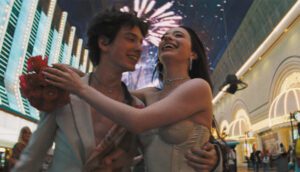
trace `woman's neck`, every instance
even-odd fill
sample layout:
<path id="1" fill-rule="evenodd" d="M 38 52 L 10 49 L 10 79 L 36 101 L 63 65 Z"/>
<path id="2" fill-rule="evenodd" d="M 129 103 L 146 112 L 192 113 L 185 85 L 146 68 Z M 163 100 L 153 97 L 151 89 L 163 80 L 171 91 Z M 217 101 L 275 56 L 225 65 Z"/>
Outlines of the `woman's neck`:
<path id="1" fill-rule="evenodd" d="M 188 77 L 178 77 L 180 78 L 170 79 L 171 80 L 166 79 L 164 80 L 163 85 L 163 90 L 167 91 L 168 90 L 170 91 L 174 89 L 181 84 L 191 79 Z"/>
<path id="2" fill-rule="evenodd" d="M 187 77 L 189 76 L 188 71 L 188 65 L 186 61 L 186 64 L 184 60 L 179 60 L 167 59 L 169 60 L 165 60 L 162 62 L 163 66 L 163 72 L 164 79 L 172 79 L 180 77 Z"/>
<path id="3" fill-rule="evenodd" d="M 185 80 L 190 78 L 188 73 L 186 67 L 182 65 L 172 65 L 175 67 L 169 66 L 170 67 L 164 66 L 163 82 L 167 84 L 167 83 L 172 82 L 179 82 L 181 80 Z"/>

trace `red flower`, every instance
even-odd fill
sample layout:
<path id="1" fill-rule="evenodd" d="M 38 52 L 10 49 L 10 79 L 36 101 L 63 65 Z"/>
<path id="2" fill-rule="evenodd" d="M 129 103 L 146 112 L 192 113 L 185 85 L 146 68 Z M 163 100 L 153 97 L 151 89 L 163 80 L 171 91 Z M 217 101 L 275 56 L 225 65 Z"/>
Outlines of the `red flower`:
<path id="1" fill-rule="evenodd" d="M 58 93 L 59 91 L 58 90 L 59 88 L 52 86 L 48 85 L 50 86 L 45 87 L 43 90 L 43 98 L 47 101 L 52 101 L 58 98 L 59 94 Z"/>
<path id="2" fill-rule="evenodd" d="M 61 89 L 59 89 L 59 91 L 60 99 L 57 100 L 57 104 L 59 107 L 65 105 L 66 103 L 64 102 L 70 102 L 70 100 L 69 93 Z"/>
<path id="3" fill-rule="evenodd" d="M 39 110 L 41 110 L 42 100 L 43 99 L 37 98 L 28 98 L 29 101 L 32 106 Z"/>
<path id="4" fill-rule="evenodd" d="M 26 98 L 29 94 L 29 90 L 28 85 L 26 81 L 26 75 L 23 75 L 19 76 L 20 83 L 20 87 L 22 95 L 24 95 Z"/>
<path id="5" fill-rule="evenodd" d="M 27 87 L 27 83 L 25 78 L 27 77 L 25 75 L 21 75 L 19 76 L 20 84 L 21 88 L 26 89 Z"/>
<path id="6" fill-rule="evenodd" d="M 27 98 L 32 106 L 42 111 L 49 112 L 66 104 L 70 102 L 69 93 L 64 90 L 48 84 L 45 80 L 44 76 L 41 72 L 44 68 L 48 67 L 47 64 L 48 58 L 46 57 L 43 61 L 42 56 L 37 56 L 33 57 L 30 57 L 28 60 L 27 72 L 33 72 L 31 73 L 22 75 L 19 77 L 20 81 L 20 89 L 23 96 Z"/>
<path id="7" fill-rule="evenodd" d="M 37 87 L 35 88 L 30 90 L 29 95 L 27 98 L 30 99 L 39 99 L 43 98 L 43 87 Z"/>
<path id="8" fill-rule="evenodd" d="M 32 87 L 33 88 L 42 86 L 46 86 L 48 85 L 46 81 L 45 80 L 44 75 L 42 75 L 42 73 L 34 73 L 30 74 L 27 74 L 25 78 L 26 78 L 27 83 L 28 87 Z"/>
<path id="9" fill-rule="evenodd" d="M 35 57 L 30 57 L 27 62 L 27 71 L 29 72 L 36 71 L 34 72 L 39 73 L 43 68 L 48 67 L 47 63 L 48 61 L 48 57 L 45 57 L 45 59 L 42 59 L 42 56 L 33 56 Z"/>

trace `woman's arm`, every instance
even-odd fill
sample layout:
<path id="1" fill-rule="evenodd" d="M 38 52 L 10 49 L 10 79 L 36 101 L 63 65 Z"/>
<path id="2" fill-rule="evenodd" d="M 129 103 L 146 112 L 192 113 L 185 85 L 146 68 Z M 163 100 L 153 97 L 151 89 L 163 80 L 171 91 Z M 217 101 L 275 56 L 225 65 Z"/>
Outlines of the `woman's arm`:
<path id="1" fill-rule="evenodd" d="M 84 99 L 99 112 L 119 124 L 136 133 L 139 133 L 149 129 L 156 128 L 185 119 L 195 114 L 199 114 L 203 115 L 209 120 L 212 113 L 212 97 L 210 88 L 207 82 L 201 79 L 194 79 L 181 85 L 173 91 L 170 95 L 159 101 L 143 109 L 137 109 L 109 98 L 105 96 L 98 91 L 82 82 L 79 77 L 72 71 L 60 65 L 56 65 L 54 66 L 59 69 L 52 68 L 48 68 L 44 73 L 48 79 L 47 80 L 49 83 L 78 95 L 80 97 Z"/>
<path id="2" fill-rule="evenodd" d="M 74 67 L 70 65 L 66 64 L 59 64 L 64 66 L 65 66 L 65 67 L 70 69 L 80 76 L 81 77 L 82 77 L 86 74 L 85 73 L 81 71 L 81 70 Z"/>
<path id="3" fill-rule="evenodd" d="M 153 87 L 145 87 L 147 88 L 137 89 L 139 90 L 130 91 L 130 93 L 139 99 L 145 104 L 147 105 L 147 99 L 146 101 L 147 94 L 149 94 L 153 93 L 157 91 L 157 88 Z"/>

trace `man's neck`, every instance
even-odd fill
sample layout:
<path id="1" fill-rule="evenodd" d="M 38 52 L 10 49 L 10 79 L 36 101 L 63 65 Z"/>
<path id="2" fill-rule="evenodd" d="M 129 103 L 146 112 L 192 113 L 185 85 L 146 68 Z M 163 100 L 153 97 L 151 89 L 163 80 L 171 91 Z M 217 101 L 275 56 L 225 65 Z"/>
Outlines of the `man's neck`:
<path id="1" fill-rule="evenodd" d="M 124 95 L 122 86 L 121 81 L 122 73 L 121 71 L 113 70 L 114 69 L 113 67 L 109 67 L 109 65 L 101 65 L 99 64 L 91 76 L 90 81 L 90 85 L 107 96 L 114 99 L 118 101 L 123 101 L 124 99 Z"/>
<path id="2" fill-rule="evenodd" d="M 120 86 L 121 84 L 121 82 L 122 72 L 114 70 L 113 68 L 110 68 L 107 66 L 99 64 L 96 68 L 97 69 L 93 72 L 94 78 L 91 79 L 99 83 L 97 84 L 100 85 L 107 87 L 111 87 Z"/>

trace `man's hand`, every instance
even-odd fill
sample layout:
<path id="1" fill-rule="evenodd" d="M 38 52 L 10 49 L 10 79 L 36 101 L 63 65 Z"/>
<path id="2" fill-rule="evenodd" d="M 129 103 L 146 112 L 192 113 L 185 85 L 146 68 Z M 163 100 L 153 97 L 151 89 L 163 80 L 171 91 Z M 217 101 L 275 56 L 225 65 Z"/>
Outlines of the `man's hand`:
<path id="1" fill-rule="evenodd" d="M 206 143 L 202 148 L 193 148 L 188 151 L 185 156 L 187 160 L 187 164 L 191 167 L 197 172 L 210 171 L 214 169 L 218 162 L 218 155 L 216 149 L 214 145 L 210 143 Z"/>
<path id="2" fill-rule="evenodd" d="M 116 150 L 105 157 L 103 161 L 106 166 L 109 167 L 114 170 L 119 169 L 120 169 L 125 166 L 129 166 L 132 162 L 133 161 L 133 157 L 128 154 L 128 153 L 121 149 L 118 149 Z"/>

